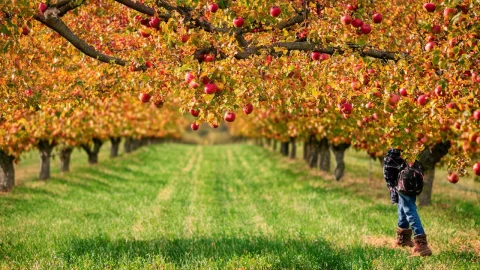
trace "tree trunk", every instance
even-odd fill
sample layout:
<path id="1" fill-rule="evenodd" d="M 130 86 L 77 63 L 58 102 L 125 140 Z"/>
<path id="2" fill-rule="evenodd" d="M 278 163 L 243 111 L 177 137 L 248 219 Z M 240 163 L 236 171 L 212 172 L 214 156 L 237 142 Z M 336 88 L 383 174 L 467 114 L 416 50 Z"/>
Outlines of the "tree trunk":
<path id="1" fill-rule="evenodd" d="M 349 144 L 343 143 L 336 146 L 332 145 L 332 150 L 334 154 L 336 162 L 336 165 L 334 171 L 334 175 L 336 180 L 339 181 L 343 177 L 345 169 L 344 156 L 345 150 L 351 145 Z"/>
<path id="2" fill-rule="evenodd" d="M 290 159 L 295 159 L 296 157 L 296 142 L 294 137 L 290 137 L 291 150 L 290 153 Z"/>
<path id="3" fill-rule="evenodd" d="M 110 156 L 112 158 L 114 158 L 118 156 L 119 149 L 119 145 L 121 141 L 121 138 L 117 137 L 111 137 L 110 139 L 111 143 Z"/>
<path id="4" fill-rule="evenodd" d="M 309 144 L 306 140 L 304 143 L 303 141 L 303 157 L 304 161 L 308 162 L 309 152 Z"/>
<path id="5" fill-rule="evenodd" d="M 61 172 L 69 172 L 70 168 L 70 159 L 73 148 L 69 147 L 65 147 L 61 149 L 60 154 L 60 166 Z"/>
<path id="6" fill-rule="evenodd" d="M 280 147 L 280 153 L 283 153 L 281 154 L 287 157 L 288 155 L 288 142 L 281 142 Z"/>
<path id="7" fill-rule="evenodd" d="M 270 147 L 271 147 L 272 143 L 272 142 L 271 138 L 267 138 L 266 141 L 267 146 Z"/>
<path id="8" fill-rule="evenodd" d="M 125 140 L 124 147 L 124 151 L 125 153 L 129 153 L 132 152 L 132 139 L 131 137 L 127 137 Z"/>
<path id="9" fill-rule="evenodd" d="M 331 156 L 329 147 L 328 140 L 325 136 L 319 143 L 319 149 L 318 147 L 319 153 L 319 158 L 318 163 L 320 170 L 325 171 L 329 173 Z"/>
<path id="10" fill-rule="evenodd" d="M 53 149 L 53 143 L 49 143 L 49 141 L 47 140 L 40 140 L 38 143 L 38 147 L 40 154 L 41 160 L 39 178 L 41 180 L 46 180 L 50 178 L 50 167 L 51 153 Z"/>
<path id="11" fill-rule="evenodd" d="M 441 159 L 441 158 L 447 154 L 450 147 L 451 146 L 450 141 L 445 142 L 437 143 L 432 149 L 426 148 L 420 153 L 419 157 L 419 161 L 422 165 L 424 169 L 424 183 L 423 192 L 419 196 L 418 201 L 420 206 L 426 206 L 431 204 L 431 197 L 436 165 Z"/>
<path id="12" fill-rule="evenodd" d="M 13 165 L 14 157 L 12 156 L 7 155 L 2 151 L 0 149 L 0 192 L 9 192 L 13 187 L 15 182 L 14 163 Z"/>
<path id="13" fill-rule="evenodd" d="M 84 149 L 88 156 L 88 160 L 89 164 L 97 164 L 98 162 L 98 154 L 103 143 L 100 139 L 94 138 L 93 141 L 93 148 L 91 148 L 91 145 L 83 144 L 82 147 Z"/>
<path id="14" fill-rule="evenodd" d="M 273 142 L 273 151 L 276 151 L 277 149 L 277 142 L 275 139 Z"/>
<path id="15" fill-rule="evenodd" d="M 319 145 L 318 142 L 315 137 L 312 137 L 310 142 L 309 145 L 309 158 L 308 163 L 310 168 L 316 168 L 318 164 L 319 149 Z"/>

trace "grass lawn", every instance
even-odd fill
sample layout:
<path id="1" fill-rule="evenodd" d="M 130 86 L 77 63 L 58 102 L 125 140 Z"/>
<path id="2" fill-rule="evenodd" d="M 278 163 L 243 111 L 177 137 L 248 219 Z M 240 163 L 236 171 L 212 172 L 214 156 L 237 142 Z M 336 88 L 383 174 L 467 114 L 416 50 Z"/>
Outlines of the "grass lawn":
<path id="1" fill-rule="evenodd" d="M 336 182 L 328 175 L 307 169 L 305 164 L 298 160 L 292 161 L 266 149 L 251 145 L 202 146 L 196 145 L 163 144 L 143 148 L 134 153 L 111 160 L 107 158 L 107 147 L 102 152 L 99 165 L 87 166 L 86 155 L 78 152 L 73 155 L 72 172 L 64 175 L 57 173 L 47 182 L 31 181 L 37 168 L 34 157 L 25 157 L 23 164 L 16 168 L 23 183 L 7 195 L 0 195 L 0 269 L 53 269 L 58 268 L 83 269 L 282 269 L 480 269 L 480 226 L 479 185 L 470 179 L 453 185 L 444 180 L 435 181 L 433 205 L 419 210 L 435 256 L 427 258 L 409 257 L 409 249 L 393 247 L 396 224 L 396 206 L 390 204 L 378 161 L 372 165 L 372 180 L 369 179 L 369 161 L 362 155 L 349 150 L 346 158 L 347 174 L 344 180 Z"/>

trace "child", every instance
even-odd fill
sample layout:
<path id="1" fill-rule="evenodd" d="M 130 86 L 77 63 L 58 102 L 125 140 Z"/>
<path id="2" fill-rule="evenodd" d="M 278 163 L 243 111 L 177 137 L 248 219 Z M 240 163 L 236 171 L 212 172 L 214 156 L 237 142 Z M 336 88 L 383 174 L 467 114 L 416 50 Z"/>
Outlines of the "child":
<path id="1" fill-rule="evenodd" d="M 399 173 L 406 166 L 406 162 L 401 156 L 401 150 L 397 149 L 389 149 L 384 159 L 384 177 L 390 192 L 390 197 L 393 204 L 398 203 L 398 222 L 396 246 L 404 247 L 405 246 L 413 247 L 412 255 L 417 256 L 429 256 L 433 254 L 429 247 L 427 242 L 426 235 L 423 228 L 417 211 L 416 202 L 416 195 L 411 195 L 403 194 L 397 191 L 397 181 Z M 412 232 L 413 228 L 414 240 L 411 240 Z"/>

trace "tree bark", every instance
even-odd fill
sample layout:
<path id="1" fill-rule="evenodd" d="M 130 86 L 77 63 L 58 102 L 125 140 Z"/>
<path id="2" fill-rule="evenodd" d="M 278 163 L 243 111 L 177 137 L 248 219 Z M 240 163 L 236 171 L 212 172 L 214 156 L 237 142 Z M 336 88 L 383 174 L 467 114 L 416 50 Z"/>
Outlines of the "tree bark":
<path id="1" fill-rule="evenodd" d="M 307 141 L 303 142 L 303 157 L 304 161 L 308 162 L 309 152 L 309 143 L 310 142 Z"/>
<path id="2" fill-rule="evenodd" d="M 319 158 L 318 163 L 320 170 L 324 171 L 329 172 L 330 168 L 330 163 L 331 157 L 328 140 L 326 137 L 325 137 L 320 140 L 319 145 Z"/>
<path id="3" fill-rule="evenodd" d="M 282 155 L 287 156 L 288 156 L 289 152 L 289 143 L 287 142 L 281 142 L 281 146 L 280 151 Z"/>
<path id="4" fill-rule="evenodd" d="M 345 150 L 351 145 L 349 144 L 343 143 L 336 146 L 332 145 L 332 150 L 334 154 L 336 162 L 336 165 L 334 171 L 334 175 L 336 180 L 339 181 L 343 177 L 345 169 L 344 156 Z"/>
<path id="5" fill-rule="evenodd" d="M 431 197 L 436 165 L 441 159 L 441 158 L 447 154 L 451 146 L 450 141 L 437 143 L 432 149 L 426 148 L 420 153 L 419 157 L 419 161 L 422 165 L 424 169 L 424 184 L 422 193 L 419 196 L 419 206 L 426 206 L 431 204 Z"/>
<path id="6" fill-rule="evenodd" d="M 308 163 L 310 168 L 316 168 L 318 164 L 319 149 L 319 145 L 317 140 L 313 135 L 312 137 L 309 144 L 309 158 Z"/>
<path id="7" fill-rule="evenodd" d="M 290 153 L 290 159 L 295 159 L 296 157 L 296 142 L 294 137 L 290 137 L 291 150 Z"/>
<path id="8" fill-rule="evenodd" d="M 0 149 L 0 192 L 7 192 L 11 191 L 14 185 L 15 181 L 15 175 L 14 166 L 13 162 L 15 158 L 12 156 L 6 154 L 2 151 Z"/>
<path id="9" fill-rule="evenodd" d="M 273 151 L 276 151 L 277 149 L 277 142 L 275 139 L 273 142 Z"/>
<path id="10" fill-rule="evenodd" d="M 266 141 L 267 146 L 270 147 L 271 147 L 272 143 L 272 142 L 271 138 L 267 138 Z"/>
<path id="11" fill-rule="evenodd" d="M 133 151 L 132 148 L 132 139 L 131 137 L 127 137 L 125 140 L 124 145 L 124 151 L 125 153 L 129 153 Z"/>
<path id="12" fill-rule="evenodd" d="M 73 149 L 72 147 L 65 147 L 61 149 L 60 154 L 60 168 L 61 172 L 69 172 L 70 170 L 70 160 Z"/>
<path id="13" fill-rule="evenodd" d="M 41 160 L 39 178 L 41 180 L 46 180 L 50 178 L 50 167 L 51 153 L 53 149 L 54 145 L 47 140 L 40 140 L 37 145 L 40 153 Z"/>
<path id="14" fill-rule="evenodd" d="M 121 143 L 121 138 L 117 137 L 111 137 L 110 139 L 111 143 L 110 156 L 112 158 L 114 158 L 118 156 L 120 141 Z"/>
<path id="15" fill-rule="evenodd" d="M 92 145 L 83 144 L 82 147 L 84 149 L 88 156 L 88 160 L 89 164 L 97 164 L 98 162 L 98 154 L 103 143 L 102 140 L 95 138 L 93 140 L 93 147 L 90 146 Z"/>

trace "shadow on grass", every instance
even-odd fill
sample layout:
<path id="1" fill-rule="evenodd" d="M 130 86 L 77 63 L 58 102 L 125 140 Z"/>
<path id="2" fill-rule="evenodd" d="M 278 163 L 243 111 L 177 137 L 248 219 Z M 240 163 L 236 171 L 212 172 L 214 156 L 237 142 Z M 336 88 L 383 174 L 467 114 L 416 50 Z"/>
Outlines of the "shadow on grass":
<path id="1" fill-rule="evenodd" d="M 101 235 L 94 238 L 81 239 L 75 238 L 65 243 L 65 250 L 60 253 L 66 265 L 71 267 L 82 265 L 83 260 L 87 258 L 98 268 L 115 267 L 132 262 L 152 263 L 152 258 L 160 258 L 162 262 L 175 265 L 177 267 L 197 268 L 206 262 L 214 262 L 215 266 L 223 268 L 244 261 L 242 258 L 248 258 L 246 267 L 258 266 L 258 261 L 262 261 L 272 269 L 291 268 L 324 269 L 351 269 L 353 264 L 366 268 L 371 267 L 371 260 L 364 256 L 373 257 L 384 255 L 394 255 L 396 251 L 386 248 L 373 248 L 367 247 L 369 255 L 365 255 L 365 248 L 355 248 L 351 250 L 333 249 L 331 244 L 322 239 L 308 240 L 287 239 L 283 241 L 261 237 L 248 237 L 244 238 L 230 237 L 225 237 L 182 239 L 168 239 L 142 240 L 112 239 Z"/>

